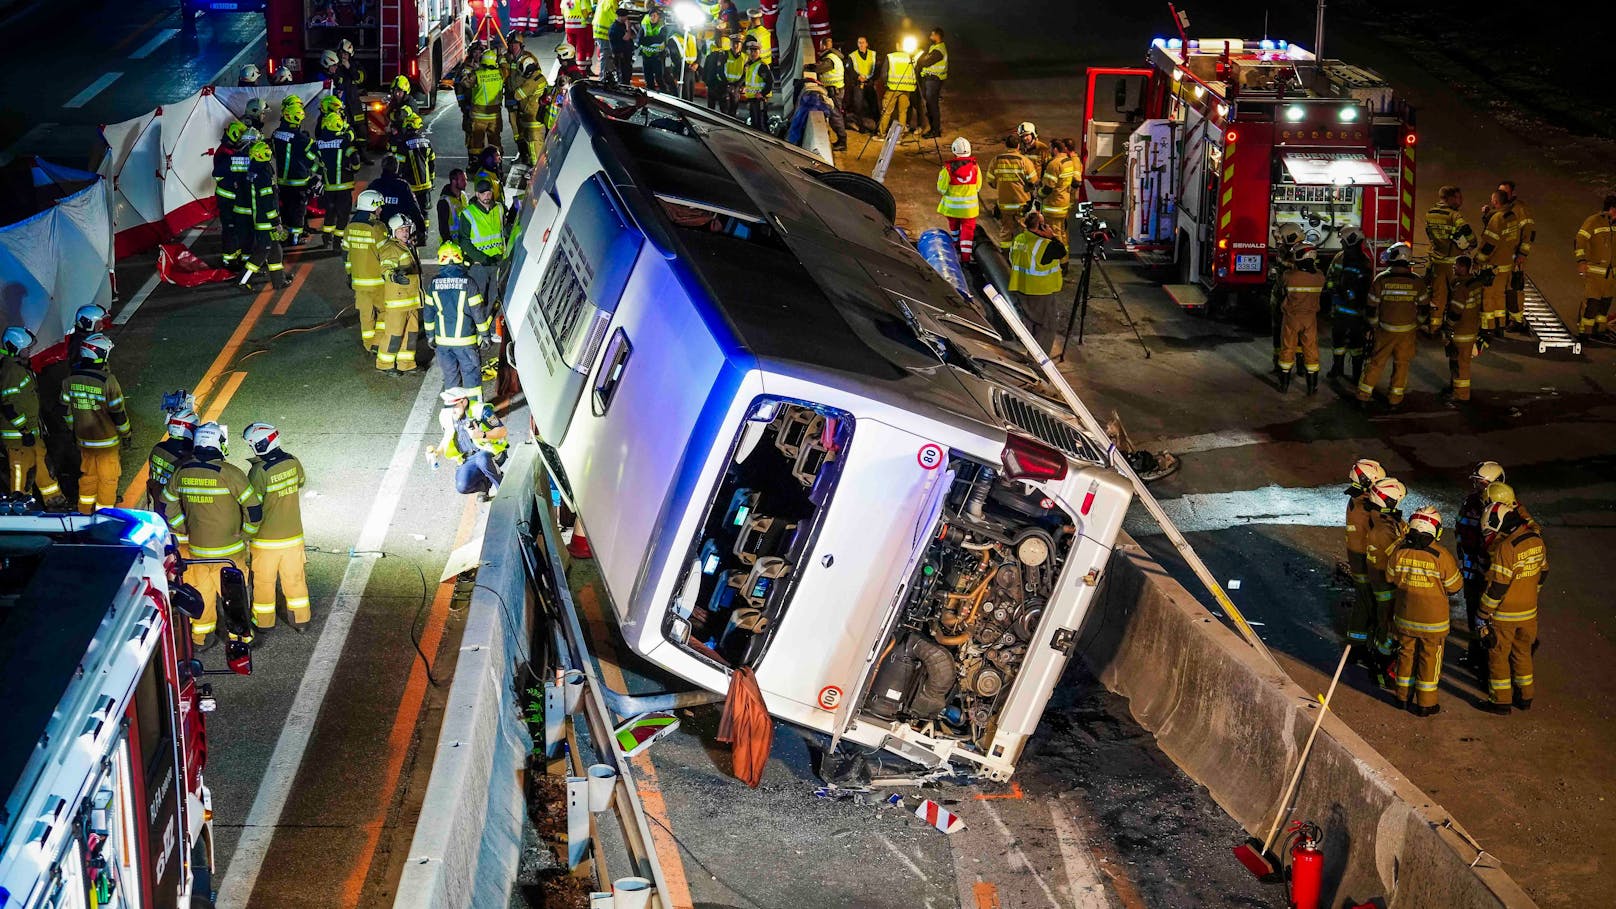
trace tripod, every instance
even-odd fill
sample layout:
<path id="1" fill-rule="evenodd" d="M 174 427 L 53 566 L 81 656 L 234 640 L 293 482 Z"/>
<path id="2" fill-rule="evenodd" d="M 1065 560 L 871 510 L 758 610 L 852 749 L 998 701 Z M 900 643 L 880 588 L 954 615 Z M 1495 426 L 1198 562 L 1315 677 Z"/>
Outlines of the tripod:
<path id="1" fill-rule="evenodd" d="M 1091 293 L 1091 276 L 1097 270 L 1106 284 L 1109 294 L 1116 302 L 1123 317 L 1144 351 L 1144 358 L 1151 358 L 1151 353 L 1109 276 L 1102 268 L 1098 268 L 1096 260 L 1104 258 L 1105 243 L 1107 238 L 1103 226 L 1083 217 L 1079 222 L 1084 229 L 1084 246 L 1082 268 L 1065 328 L 1061 336 L 1062 350 L 1055 360 L 1064 363 L 1069 339 L 1075 322 L 1078 331 L 1077 344 L 1083 343 Z"/>

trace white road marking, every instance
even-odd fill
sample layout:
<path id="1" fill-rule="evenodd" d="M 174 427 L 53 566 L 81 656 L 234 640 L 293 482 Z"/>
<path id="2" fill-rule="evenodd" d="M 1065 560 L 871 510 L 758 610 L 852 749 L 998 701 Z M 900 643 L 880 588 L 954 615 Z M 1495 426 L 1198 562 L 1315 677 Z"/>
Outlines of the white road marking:
<path id="1" fill-rule="evenodd" d="M 2 152 L 0 152 L 0 164 L 8 163 L 15 158 L 18 153 L 25 151 L 52 129 L 59 124 L 51 122 L 37 124 L 20 137 Z"/>
<path id="2" fill-rule="evenodd" d="M 1160 447 L 1170 452 L 1179 454 L 1206 451 L 1266 443 L 1272 441 L 1272 436 L 1266 433 L 1242 430 L 1227 431 L 1189 436 L 1152 443 L 1152 447 Z"/>
<path id="3" fill-rule="evenodd" d="M 990 817 L 1003 839 L 1012 868 L 1017 862 L 1028 872 L 1043 892 L 1051 906 L 1058 908 L 1062 905 L 1061 901 L 1046 881 L 1039 870 L 1020 847 L 1016 845 L 1018 838 L 1005 823 L 996 810 L 992 808 L 991 803 L 985 801 L 978 804 L 984 814 Z"/>
<path id="4" fill-rule="evenodd" d="M 63 105 L 66 109 L 76 109 L 84 107 L 87 103 L 121 77 L 122 72 L 108 72 Z"/>
<path id="5" fill-rule="evenodd" d="M 237 66 L 241 59 L 249 53 L 256 51 L 259 42 L 266 38 L 267 33 L 266 29 L 260 29 L 254 36 L 247 41 L 238 53 L 208 80 L 207 85 L 219 85 L 222 78 Z"/>
<path id="6" fill-rule="evenodd" d="M 928 879 L 921 869 L 915 862 L 905 855 L 884 835 L 879 835 L 878 839 L 916 878 L 924 882 Z"/>
<path id="7" fill-rule="evenodd" d="M 145 301 L 161 282 L 156 270 L 112 319 L 112 325 L 126 325 Z M 199 225 L 191 229 L 182 237 L 180 242 L 189 247 L 202 232 L 203 227 Z"/>
<path id="8" fill-rule="evenodd" d="M 217 906 L 221 909 L 244 909 L 250 898 L 307 749 L 373 569 L 374 556 L 351 557 L 328 611 L 326 623 L 305 671 L 243 827 L 242 836 L 223 875 Z M 361 552 L 381 549 L 403 494 L 421 442 L 426 434 L 436 435 L 437 385 L 430 379 L 423 382 L 353 549 Z"/>
<path id="9" fill-rule="evenodd" d="M 1056 830 L 1057 843 L 1067 871 L 1072 906 L 1082 909 L 1108 909 L 1112 905 L 1093 857 L 1081 833 L 1071 819 L 1064 815 L 1058 803 L 1051 803 L 1050 808 Z"/>
<path id="10" fill-rule="evenodd" d="M 170 28 L 161 30 L 151 39 L 134 52 L 129 55 L 130 59 L 143 59 L 149 56 L 163 44 L 179 34 L 179 29 Z"/>
<path id="11" fill-rule="evenodd" d="M 1346 498 L 1342 493 L 1345 482 L 1308 488 L 1298 488 L 1273 485 L 1256 489 L 1192 494 L 1161 501 L 1162 507 L 1183 533 L 1212 532 L 1244 525 L 1267 525 L 1340 526 L 1345 514 Z M 1446 515 L 1456 514 L 1461 502 L 1452 498 L 1433 498 L 1412 490 L 1400 507 L 1405 515 L 1424 505 L 1434 505 Z M 1162 532 L 1148 516 L 1131 514 L 1125 521 L 1125 530 L 1136 536 L 1156 535 Z"/>

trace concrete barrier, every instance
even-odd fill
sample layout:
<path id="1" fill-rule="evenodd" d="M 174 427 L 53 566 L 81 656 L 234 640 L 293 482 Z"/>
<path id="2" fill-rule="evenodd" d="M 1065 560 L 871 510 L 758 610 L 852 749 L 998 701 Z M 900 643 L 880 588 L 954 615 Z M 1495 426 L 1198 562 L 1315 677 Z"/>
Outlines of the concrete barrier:
<path id="1" fill-rule="evenodd" d="M 531 519 L 538 446 L 527 444 L 513 448 L 501 489 L 491 506 L 476 588 L 473 593 L 425 797 L 395 899 L 395 909 L 416 909 L 507 905 L 517 874 L 525 824 L 524 771 L 533 743 L 520 714 L 521 679 L 527 678 L 533 617 L 517 528 Z"/>
<path id="2" fill-rule="evenodd" d="M 1319 705 L 1312 695 L 1281 674 L 1213 616 L 1133 542 L 1124 537 L 1112 559 L 1101 598 L 1085 627 L 1081 653 L 1107 688 L 1128 698 L 1133 716 L 1154 735 L 1163 751 L 1254 836 L 1265 836 Z M 1458 823 L 1333 715 L 1325 719 L 1300 787 L 1294 818 L 1315 821 L 1325 830 L 1325 906 L 1350 906 L 1381 898 L 1384 906 L 1456 909 L 1522 909 L 1536 905 L 1489 855 L 1483 855 L 1448 825 Z"/>

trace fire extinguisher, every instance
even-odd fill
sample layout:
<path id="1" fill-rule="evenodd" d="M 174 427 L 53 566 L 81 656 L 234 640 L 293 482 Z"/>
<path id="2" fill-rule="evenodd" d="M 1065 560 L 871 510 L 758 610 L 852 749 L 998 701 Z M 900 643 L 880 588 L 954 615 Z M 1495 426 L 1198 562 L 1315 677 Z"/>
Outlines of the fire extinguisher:
<path id="1" fill-rule="evenodd" d="M 1322 895 L 1322 875 L 1324 855 L 1320 848 L 1322 832 L 1318 826 L 1310 822 L 1297 822 L 1292 825 L 1289 835 L 1291 846 L 1289 851 L 1288 900 L 1288 909 L 1320 909 Z"/>

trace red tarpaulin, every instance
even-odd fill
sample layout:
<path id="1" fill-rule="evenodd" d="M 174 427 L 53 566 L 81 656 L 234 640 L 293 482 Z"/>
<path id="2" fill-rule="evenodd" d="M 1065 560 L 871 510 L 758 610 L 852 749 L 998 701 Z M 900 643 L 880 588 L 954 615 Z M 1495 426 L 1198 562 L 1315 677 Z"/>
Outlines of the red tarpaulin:
<path id="1" fill-rule="evenodd" d="M 228 281 L 235 276 L 227 269 L 210 267 L 182 244 L 177 242 L 160 244 L 157 266 L 157 272 L 162 281 L 184 287 L 194 287 L 204 284 Z"/>

